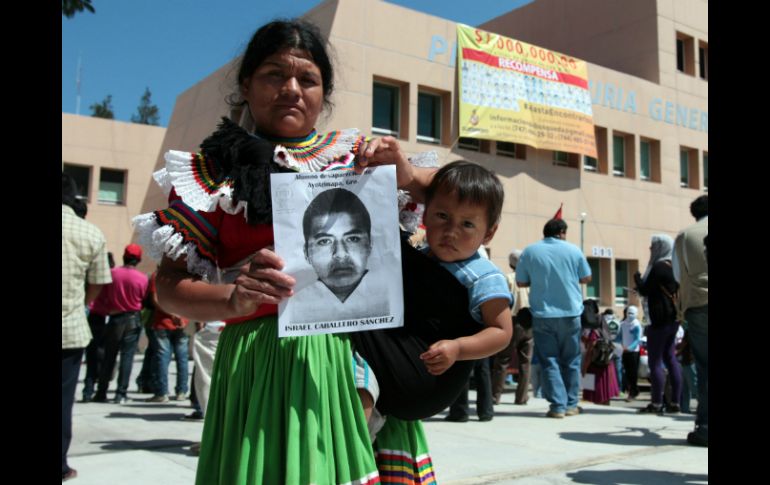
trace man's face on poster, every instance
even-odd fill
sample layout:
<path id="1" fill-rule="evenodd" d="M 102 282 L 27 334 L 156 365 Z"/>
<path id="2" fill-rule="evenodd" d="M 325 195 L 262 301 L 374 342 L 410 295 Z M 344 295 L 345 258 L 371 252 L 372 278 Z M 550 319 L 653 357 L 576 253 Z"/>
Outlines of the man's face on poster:
<path id="1" fill-rule="evenodd" d="M 371 252 L 371 242 L 370 235 L 366 230 L 361 216 L 345 212 L 328 213 L 312 217 L 311 228 L 305 247 L 306 258 L 324 284 L 337 294 L 342 293 L 346 299 L 349 293 L 353 291 L 365 273 L 369 256 Z"/>

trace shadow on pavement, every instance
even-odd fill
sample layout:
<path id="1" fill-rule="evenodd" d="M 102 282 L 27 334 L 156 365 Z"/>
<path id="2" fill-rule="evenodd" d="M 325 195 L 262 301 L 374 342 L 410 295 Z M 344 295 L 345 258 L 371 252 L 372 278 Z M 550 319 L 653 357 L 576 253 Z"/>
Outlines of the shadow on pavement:
<path id="1" fill-rule="evenodd" d="M 101 445 L 102 450 L 115 451 L 131 451 L 135 450 L 156 451 L 167 453 L 174 453 L 182 455 L 190 455 L 188 448 L 194 441 L 173 439 L 153 439 L 155 440 L 135 441 L 122 440 L 106 441 L 96 441 L 91 443 Z"/>
<path id="2" fill-rule="evenodd" d="M 614 445 L 647 446 L 686 445 L 686 435 L 679 439 L 663 438 L 658 434 L 648 428 L 634 427 L 626 427 L 625 429 L 615 432 L 590 433 L 580 432 L 566 432 L 560 433 L 560 437 L 567 440 L 583 442 L 613 444 Z"/>
<path id="3" fill-rule="evenodd" d="M 104 417 L 109 418 L 127 418 L 140 419 L 152 422 L 159 421 L 182 421 L 185 414 L 184 412 L 178 413 L 143 414 L 126 412 L 111 412 Z"/>
<path id="4" fill-rule="evenodd" d="M 600 485 L 645 485 L 649 484 L 664 485 L 683 485 L 708 484 L 708 475 L 676 473 L 664 471 L 628 469 L 630 470 L 607 470 L 603 471 L 583 470 L 566 474 L 570 478 L 576 483 L 582 483 Z"/>

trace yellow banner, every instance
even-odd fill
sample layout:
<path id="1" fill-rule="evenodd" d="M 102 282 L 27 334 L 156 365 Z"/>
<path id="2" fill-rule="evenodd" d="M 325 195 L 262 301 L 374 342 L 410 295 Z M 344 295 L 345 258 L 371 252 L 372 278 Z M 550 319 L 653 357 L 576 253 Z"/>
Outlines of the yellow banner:
<path id="1" fill-rule="evenodd" d="M 583 154 L 597 158 L 586 62 L 572 57 L 496 34 L 458 24 L 459 114 L 460 136 L 526 144 L 536 148 Z"/>

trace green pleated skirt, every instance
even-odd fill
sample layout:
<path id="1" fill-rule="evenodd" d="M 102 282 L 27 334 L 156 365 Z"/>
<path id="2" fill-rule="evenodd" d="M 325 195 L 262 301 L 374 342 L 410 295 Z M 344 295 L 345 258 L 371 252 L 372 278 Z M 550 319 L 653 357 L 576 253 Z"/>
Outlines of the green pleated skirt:
<path id="1" fill-rule="evenodd" d="M 215 359 L 196 478 L 196 485 L 252 485 L 263 484 L 320 485 L 396 483 L 434 483 L 431 463 L 421 423 L 388 418 L 375 443 L 377 458 L 370 442 L 363 409 L 356 391 L 353 354 L 349 337 L 342 333 L 278 339 L 276 318 L 271 316 L 244 323 L 228 325 L 220 336 Z M 377 465 L 385 470 L 382 482 Z"/>

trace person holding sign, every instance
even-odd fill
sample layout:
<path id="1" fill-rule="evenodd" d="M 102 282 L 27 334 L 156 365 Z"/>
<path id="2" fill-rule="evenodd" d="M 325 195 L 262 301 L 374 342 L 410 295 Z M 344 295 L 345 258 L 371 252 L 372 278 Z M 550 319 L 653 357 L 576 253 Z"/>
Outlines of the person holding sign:
<path id="1" fill-rule="evenodd" d="M 316 27 L 301 20 L 273 21 L 259 28 L 250 41 L 238 67 L 237 88 L 229 103 L 246 107 L 255 128 L 250 133 L 225 118 L 216 132 L 203 141 L 200 153 L 171 151 L 166 154 L 166 167 L 154 175 L 169 197 L 169 208 L 136 217 L 134 223 L 149 254 L 162 261 L 156 279 L 159 302 L 169 311 L 197 321 L 224 320 L 227 324 L 220 337 L 214 365 L 196 478 L 196 484 L 343 483 L 436 483 L 421 423 L 415 421 L 389 420 L 385 428 L 391 430 L 371 445 L 357 390 L 350 336 L 342 332 L 299 337 L 277 338 L 276 304 L 294 295 L 295 279 L 281 271 L 285 261 L 272 250 L 273 235 L 270 173 L 351 169 L 384 164 L 396 164 L 398 185 L 419 200 L 434 171 L 412 167 L 394 137 L 367 140 L 354 129 L 320 134 L 313 129 L 334 88 L 333 69 L 322 37 Z"/>

